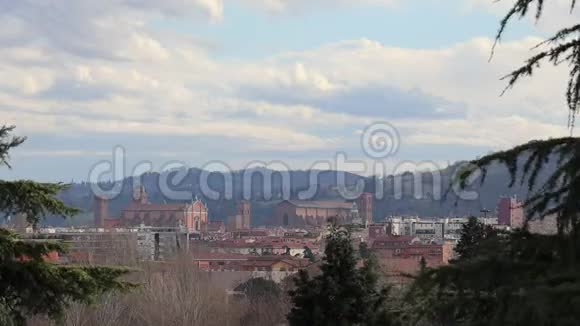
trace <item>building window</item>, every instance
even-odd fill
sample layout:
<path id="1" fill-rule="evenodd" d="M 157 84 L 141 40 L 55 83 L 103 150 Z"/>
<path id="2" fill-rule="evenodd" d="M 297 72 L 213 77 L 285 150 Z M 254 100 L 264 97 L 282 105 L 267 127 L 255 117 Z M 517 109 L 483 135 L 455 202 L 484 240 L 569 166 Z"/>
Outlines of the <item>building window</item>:
<path id="1" fill-rule="evenodd" d="M 283 219 L 283 224 L 284 226 L 288 226 L 289 224 L 289 219 L 288 214 L 284 214 Z"/>

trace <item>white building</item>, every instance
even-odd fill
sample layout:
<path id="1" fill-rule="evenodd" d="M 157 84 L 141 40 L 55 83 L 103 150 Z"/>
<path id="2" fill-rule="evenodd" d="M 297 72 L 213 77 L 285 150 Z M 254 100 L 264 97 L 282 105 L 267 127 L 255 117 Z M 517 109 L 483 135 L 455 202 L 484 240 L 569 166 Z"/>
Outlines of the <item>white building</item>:
<path id="1" fill-rule="evenodd" d="M 390 222 L 391 233 L 394 235 L 407 236 L 415 236 L 424 241 L 451 241 L 455 243 L 460 240 L 460 232 L 464 224 L 468 222 L 468 218 L 451 218 L 429 219 L 422 219 L 418 217 L 391 217 L 386 219 L 388 224 Z M 480 221 L 487 225 L 497 226 L 497 218 L 479 218 Z"/>

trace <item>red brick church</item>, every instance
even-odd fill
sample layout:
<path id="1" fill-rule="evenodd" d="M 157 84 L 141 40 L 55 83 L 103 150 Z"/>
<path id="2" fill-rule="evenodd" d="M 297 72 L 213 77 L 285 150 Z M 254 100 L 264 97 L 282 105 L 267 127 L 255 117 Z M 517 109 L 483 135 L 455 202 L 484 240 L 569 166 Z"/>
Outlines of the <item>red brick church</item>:
<path id="1" fill-rule="evenodd" d="M 362 193 L 356 201 L 349 202 L 337 201 L 317 201 L 287 200 L 283 201 L 276 206 L 275 213 L 275 219 L 277 224 L 283 226 L 299 227 L 314 226 L 325 226 L 331 219 L 340 224 L 349 224 L 355 222 L 366 225 L 373 224 L 373 195 L 370 193 Z"/>
<path id="2" fill-rule="evenodd" d="M 135 189 L 132 200 L 126 208 L 122 210 L 120 218 L 116 219 L 108 218 L 107 213 L 108 209 L 106 200 L 98 197 L 95 198 L 96 204 L 94 216 L 96 227 L 110 228 L 114 226 L 119 227 L 128 227 L 141 225 L 159 227 L 183 227 L 192 232 L 205 231 L 208 224 L 208 211 L 206 205 L 197 198 L 191 202 L 187 203 L 165 204 L 154 204 L 149 202 L 145 188 L 142 186 Z"/>

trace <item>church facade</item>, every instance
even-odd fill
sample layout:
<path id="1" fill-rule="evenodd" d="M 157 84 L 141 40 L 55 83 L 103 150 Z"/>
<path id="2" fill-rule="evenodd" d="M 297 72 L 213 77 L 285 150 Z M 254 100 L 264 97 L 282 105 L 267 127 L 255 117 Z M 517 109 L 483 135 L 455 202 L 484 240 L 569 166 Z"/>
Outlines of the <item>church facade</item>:
<path id="1" fill-rule="evenodd" d="M 150 203 L 145 188 L 142 186 L 134 190 L 133 197 L 129 205 L 122 210 L 121 215 L 118 219 L 111 219 L 106 217 L 107 207 L 107 202 L 102 199 L 96 199 L 95 221 L 95 226 L 100 227 L 134 227 L 142 225 L 156 227 L 182 227 L 191 232 L 198 232 L 206 230 L 208 223 L 208 210 L 205 204 L 197 198 L 187 203 L 161 204 Z"/>
<path id="2" fill-rule="evenodd" d="M 323 226 L 332 221 L 338 224 L 356 224 L 367 225 L 372 224 L 373 219 L 372 212 L 372 194 L 368 193 L 363 193 L 357 200 L 352 202 L 330 201 L 317 201 L 287 200 L 283 201 L 276 206 L 275 213 L 275 219 L 277 224 L 281 226 L 296 227 L 306 227 L 310 226 L 315 227 Z"/>

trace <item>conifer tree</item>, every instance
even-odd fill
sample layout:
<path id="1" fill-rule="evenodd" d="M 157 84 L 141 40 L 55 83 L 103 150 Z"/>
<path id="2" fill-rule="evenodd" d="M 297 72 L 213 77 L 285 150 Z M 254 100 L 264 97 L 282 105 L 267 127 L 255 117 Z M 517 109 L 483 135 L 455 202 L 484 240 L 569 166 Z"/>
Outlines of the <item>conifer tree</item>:
<path id="1" fill-rule="evenodd" d="M 303 258 L 308 259 L 309 259 L 310 262 L 314 262 L 316 261 L 316 257 L 312 251 L 308 246 L 304 246 L 304 251 Z"/>
<path id="2" fill-rule="evenodd" d="M 0 325 L 25 325 L 27 317 L 35 315 L 45 315 L 58 320 L 71 302 L 89 303 L 103 293 L 114 290 L 126 290 L 134 285 L 119 280 L 128 270 L 103 267 L 75 267 L 54 264 L 46 261 L 45 257 L 53 252 L 63 253 L 66 248 L 59 242 L 34 242 L 21 239 L 15 234 L 5 229 L 0 228 Z M 38 183 L 30 180 L 14 181 L 0 181 L 0 213 L 6 216 L 20 214 L 24 214 L 28 222 L 35 226 L 46 214 L 66 216 L 74 215 L 78 210 L 65 205 L 54 197 L 67 186 L 60 184 Z M 10 168 L 9 159 L 9 151 L 23 143 L 25 138 L 12 136 L 14 127 L 0 126 L 0 164 Z"/>
<path id="3" fill-rule="evenodd" d="M 487 169 L 493 163 L 505 164 L 511 175 L 510 186 L 514 186 L 519 176 L 521 186 L 526 184 L 531 194 L 524 202 L 528 219 L 536 217 L 542 218 L 548 215 L 557 215 L 559 233 L 570 232 L 578 234 L 577 230 L 580 225 L 580 189 L 580 139 L 573 136 L 539 141 L 535 140 L 508 150 L 495 153 L 471 162 L 471 167 L 462 171 L 457 179 L 461 185 L 465 185 L 468 178 L 477 170 L 482 171 L 481 183 L 485 181 Z M 534 47 L 539 53 L 531 57 L 521 66 L 504 77 L 508 82 L 505 92 L 514 86 L 523 78 L 532 76 L 543 64 L 548 63 L 557 66 L 567 64 L 569 71 L 568 83 L 565 87 L 566 101 L 569 114 L 568 125 L 573 130 L 580 103 L 580 23 L 572 26 L 563 27 L 551 37 Z M 556 2 L 554 0 L 517 0 L 502 19 L 496 38 L 496 45 L 500 42 L 505 31 L 512 20 L 529 16 L 533 11 L 536 20 L 541 20 L 546 1 Z M 550 160 L 557 161 L 557 168 L 542 185 L 537 185 L 539 174 Z M 571 15 L 576 8 L 576 0 L 569 0 Z M 523 167 L 519 168 L 519 164 L 523 159 Z M 492 55 L 496 49 L 494 44 Z"/>
<path id="4" fill-rule="evenodd" d="M 369 257 L 371 253 L 367 243 L 365 242 L 361 242 L 359 245 L 359 254 L 360 258 L 365 259 Z"/>
<path id="5" fill-rule="evenodd" d="M 326 239 L 325 255 L 320 266 L 321 274 L 311 279 L 306 271 L 300 271 L 295 283 L 297 288 L 290 293 L 294 305 L 288 316 L 289 323 L 293 326 L 312 325 L 334 325 L 338 326 L 363 325 L 389 325 L 385 305 L 387 297 L 387 288 L 379 285 L 376 269 L 377 265 L 374 259 L 366 259 L 362 268 L 357 268 L 357 261 L 349 233 L 345 230 L 341 230 L 333 227 Z"/>
<path id="6" fill-rule="evenodd" d="M 470 217 L 467 223 L 463 225 L 460 234 L 460 238 L 455 248 L 455 251 L 459 259 L 468 259 L 477 256 L 478 252 L 477 251 L 479 244 L 484 240 L 496 235 L 497 232 L 490 226 L 479 222 L 476 217 Z"/>

